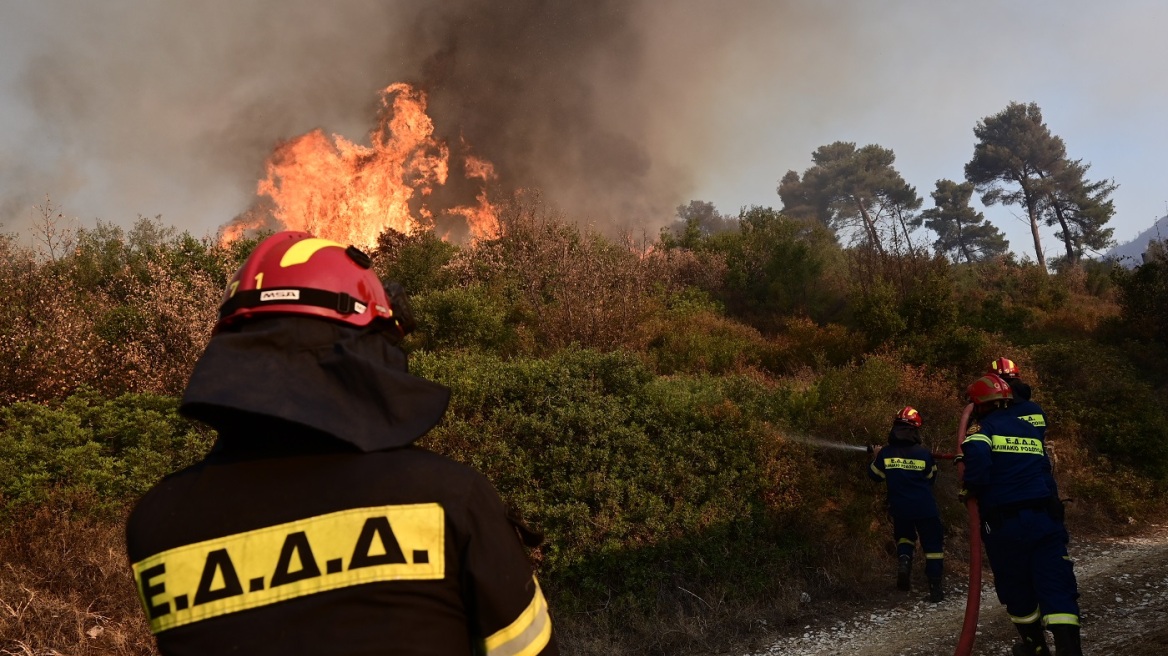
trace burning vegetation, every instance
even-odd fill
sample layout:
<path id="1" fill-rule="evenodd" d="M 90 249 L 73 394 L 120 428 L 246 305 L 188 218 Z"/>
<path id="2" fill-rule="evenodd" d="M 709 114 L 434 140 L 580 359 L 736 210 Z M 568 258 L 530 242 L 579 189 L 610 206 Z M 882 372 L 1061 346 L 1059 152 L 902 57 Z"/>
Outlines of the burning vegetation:
<path id="1" fill-rule="evenodd" d="M 435 135 L 434 123 L 426 111 L 426 93 L 406 83 L 396 83 L 383 89 L 377 123 L 369 134 L 369 146 L 355 143 L 340 135 L 327 136 L 321 128 L 279 144 L 265 163 L 266 177 L 257 183 L 257 198 L 249 208 L 223 229 L 221 239 L 227 244 L 260 229 L 300 229 L 331 240 L 365 246 L 374 246 L 379 235 L 389 228 L 408 235 L 431 229 L 448 240 L 472 242 L 497 236 L 499 214 L 488 198 L 488 186 L 498 178 L 492 163 L 474 155 L 465 139 L 459 139 L 455 148 Z"/>

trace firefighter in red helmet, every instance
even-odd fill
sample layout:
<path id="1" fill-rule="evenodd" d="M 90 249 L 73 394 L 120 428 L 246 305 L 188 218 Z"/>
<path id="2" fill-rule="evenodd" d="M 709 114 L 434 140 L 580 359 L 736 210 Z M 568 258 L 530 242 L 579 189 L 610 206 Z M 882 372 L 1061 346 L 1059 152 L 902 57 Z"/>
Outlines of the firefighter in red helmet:
<path id="1" fill-rule="evenodd" d="M 127 523 L 127 549 L 143 606 L 162 655 L 213 654 L 558 654 L 547 604 L 519 539 L 521 532 L 490 483 L 475 470 L 411 444 L 442 419 L 450 390 L 407 373 L 407 359 L 397 342 L 414 327 L 404 291 L 397 284 L 382 285 L 363 252 L 301 232 L 280 232 L 262 241 L 227 286 L 214 335 L 196 365 L 179 411 L 218 430 L 218 441 L 203 461 L 163 479 L 138 501 Z"/>
<path id="2" fill-rule="evenodd" d="M 973 406 L 978 428 L 963 441 L 964 483 L 969 493 L 976 497 L 982 523 L 982 538 L 993 573 L 997 595 L 1023 640 L 1013 647 L 1014 655 L 1049 655 L 1044 628 L 1053 634 L 1057 656 L 1081 656 L 1077 581 L 1067 549 L 1067 535 L 1050 471 L 1044 440 L 1044 424 L 1040 427 L 1030 418 L 1032 402 L 1017 402 L 1008 381 L 995 374 L 986 374 L 968 386 L 966 394 Z"/>
<path id="3" fill-rule="evenodd" d="M 1030 401 L 1032 394 L 1031 387 L 1020 379 L 1020 370 L 1014 361 L 1005 357 L 1001 357 L 994 360 L 991 364 L 990 372 L 1005 380 L 1012 390 L 1015 401 Z"/>
<path id="4" fill-rule="evenodd" d="M 893 520 L 893 533 L 898 557 L 897 584 L 899 590 L 910 591 L 912 566 L 918 535 L 925 557 L 925 571 L 929 586 L 929 601 L 936 603 L 944 599 L 942 582 L 944 553 L 943 547 L 944 531 L 932 489 L 937 477 L 937 468 L 930 450 L 921 444 L 920 430 L 923 425 L 922 417 L 915 408 L 906 405 L 894 418 L 886 446 L 876 450 L 868 469 L 868 476 L 876 481 L 886 482 L 889 510 Z"/>

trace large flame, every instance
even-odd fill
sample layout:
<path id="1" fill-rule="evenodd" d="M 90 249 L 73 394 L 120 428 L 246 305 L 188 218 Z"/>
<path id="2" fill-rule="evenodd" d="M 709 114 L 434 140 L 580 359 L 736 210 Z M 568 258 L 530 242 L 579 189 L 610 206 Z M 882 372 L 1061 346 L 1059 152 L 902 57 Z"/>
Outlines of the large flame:
<path id="1" fill-rule="evenodd" d="M 471 240 L 495 237 L 498 229 L 497 212 L 488 199 L 486 186 L 497 178 L 492 163 L 469 154 L 469 145 L 461 141 L 462 175 L 479 186 L 473 203 L 448 207 L 431 207 L 433 192 L 447 183 L 451 167 L 449 146 L 434 137 L 434 124 L 426 112 L 426 94 L 404 83 L 395 83 L 381 92 L 382 106 L 376 128 L 370 132 L 370 146 L 356 144 L 339 135 L 327 136 L 319 129 L 278 145 L 266 164 L 266 177 L 257 184 L 258 203 L 223 229 L 221 240 L 228 243 L 251 230 L 266 227 L 307 231 L 325 239 L 371 247 L 386 227 L 408 234 L 434 226 L 436 217 L 463 217 Z"/>

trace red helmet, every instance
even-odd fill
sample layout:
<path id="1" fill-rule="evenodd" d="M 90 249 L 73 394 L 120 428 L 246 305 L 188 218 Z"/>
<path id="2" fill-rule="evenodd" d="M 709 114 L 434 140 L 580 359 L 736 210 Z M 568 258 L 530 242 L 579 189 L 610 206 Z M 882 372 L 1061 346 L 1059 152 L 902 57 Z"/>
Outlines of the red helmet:
<path id="1" fill-rule="evenodd" d="M 969 385 L 966 392 L 968 399 L 975 404 L 980 405 L 1005 400 L 1013 399 L 1013 393 L 1008 383 L 1002 378 L 995 374 L 986 374 Z"/>
<path id="2" fill-rule="evenodd" d="M 297 315 L 324 318 L 357 327 L 368 327 L 380 322 L 395 329 L 403 336 L 414 328 L 405 294 L 400 285 L 392 282 L 387 288 L 372 270 L 370 257 L 353 246 L 346 247 L 336 242 L 317 238 L 306 232 L 284 231 L 264 239 L 230 280 L 225 291 L 215 332 L 234 324 L 261 315 Z"/>
<path id="3" fill-rule="evenodd" d="M 1010 359 L 1002 357 L 994 360 L 991 366 L 992 372 L 1003 378 L 1016 378 L 1020 375 L 1017 365 Z"/>
<path id="4" fill-rule="evenodd" d="M 910 406 L 906 406 L 899 411 L 894 421 L 906 424 L 919 429 L 923 424 L 923 420 L 919 412 L 914 408 Z"/>

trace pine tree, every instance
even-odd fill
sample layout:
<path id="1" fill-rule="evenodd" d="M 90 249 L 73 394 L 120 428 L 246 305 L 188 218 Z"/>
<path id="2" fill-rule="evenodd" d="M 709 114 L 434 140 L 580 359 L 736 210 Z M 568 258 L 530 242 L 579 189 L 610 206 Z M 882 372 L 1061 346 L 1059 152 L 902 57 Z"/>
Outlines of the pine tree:
<path id="1" fill-rule="evenodd" d="M 936 250 L 947 255 L 955 262 L 962 260 L 973 262 L 1005 254 L 1008 248 L 1008 242 L 998 228 L 986 222 L 983 214 L 975 210 L 969 203 L 975 187 L 970 183 L 959 183 L 945 179 L 936 181 L 936 189 L 931 195 L 936 206 L 921 212 L 925 227 L 937 233 L 938 237 L 934 244 Z"/>

